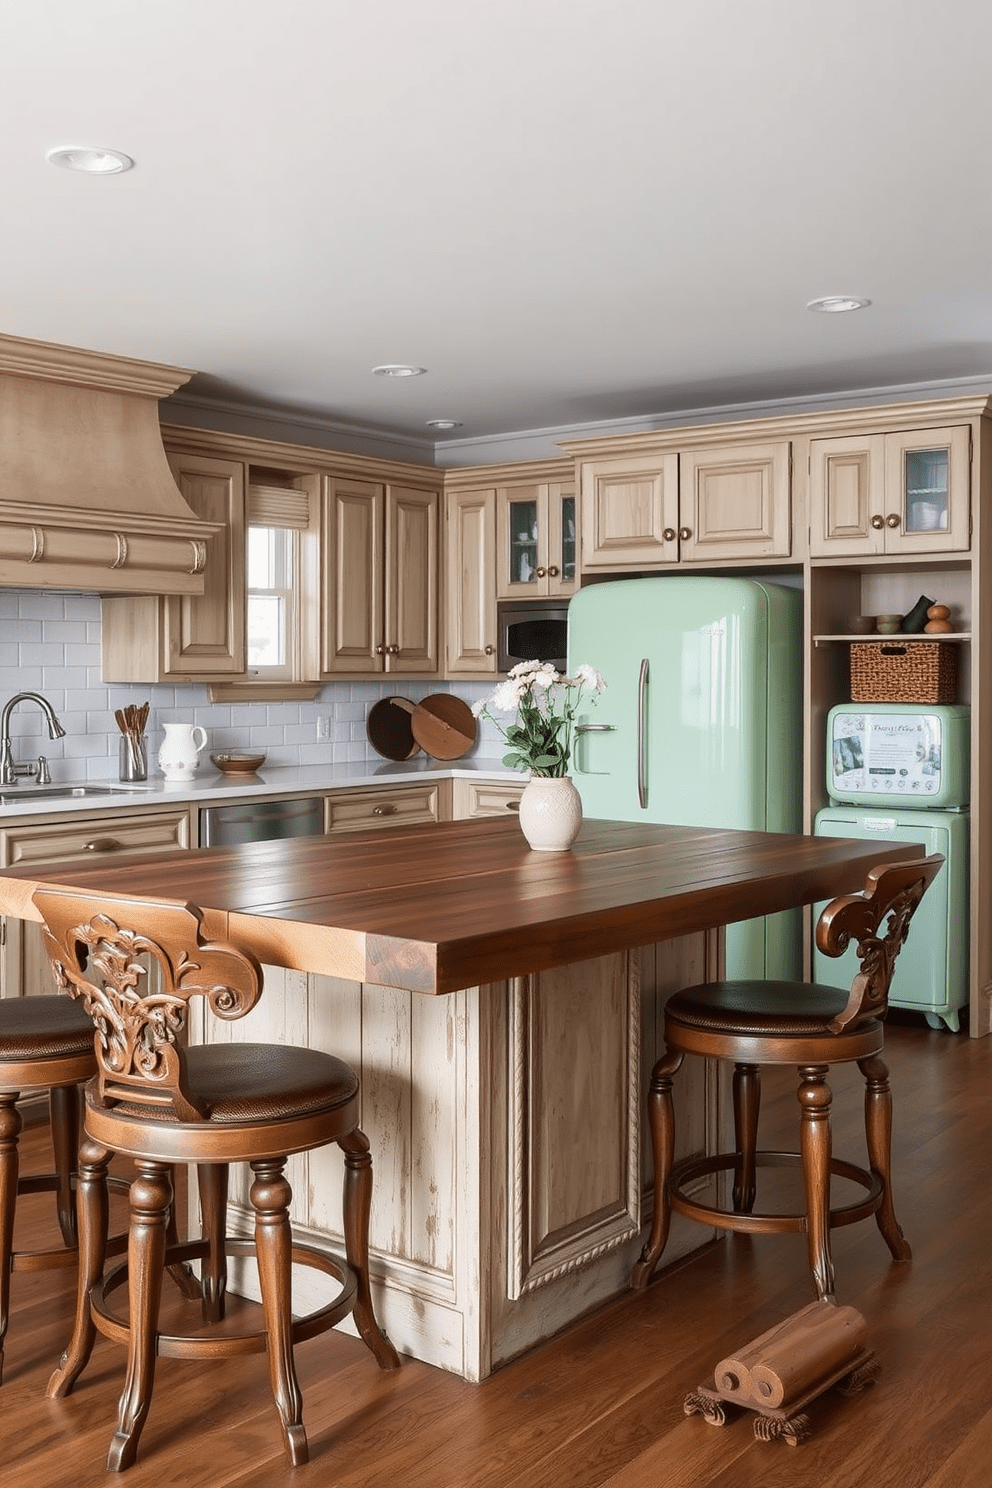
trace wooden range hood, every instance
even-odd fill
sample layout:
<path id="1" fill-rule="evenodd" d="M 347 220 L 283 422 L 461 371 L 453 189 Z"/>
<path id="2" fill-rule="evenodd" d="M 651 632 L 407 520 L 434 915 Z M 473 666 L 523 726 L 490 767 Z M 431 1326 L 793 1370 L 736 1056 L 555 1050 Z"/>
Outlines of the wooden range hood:
<path id="1" fill-rule="evenodd" d="M 198 518 L 181 495 L 170 470 L 160 436 L 158 401 L 184 384 L 192 374 L 183 369 L 0 335 L 0 586 L 81 590 L 112 594 L 202 595 L 208 543 L 219 528 Z"/>

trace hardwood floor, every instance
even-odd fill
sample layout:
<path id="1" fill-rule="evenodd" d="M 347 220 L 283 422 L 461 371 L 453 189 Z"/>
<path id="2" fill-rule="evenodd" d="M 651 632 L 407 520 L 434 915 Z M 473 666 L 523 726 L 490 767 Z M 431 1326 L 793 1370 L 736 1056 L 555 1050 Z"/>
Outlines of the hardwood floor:
<path id="1" fill-rule="evenodd" d="M 992 1040 L 972 1040 L 908 1023 L 890 1025 L 888 1047 L 895 1099 L 896 1205 L 915 1259 L 895 1266 L 872 1221 L 833 1232 L 839 1300 L 862 1311 L 883 1370 L 877 1384 L 857 1397 L 826 1395 L 809 1407 L 813 1434 L 797 1447 L 754 1440 L 749 1417 L 715 1428 L 682 1413 L 684 1392 L 709 1378 L 717 1361 L 813 1299 L 802 1237 L 732 1237 L 659 1277 L 646 1293 L 625 1296 L 478 1386 L 409 1360 L 394 1374 L 381 1374 L 362 1343 L 334 1332 L 297 1349 L 312 1462 L 294 1471 L 284 1460 L 262 1356 L 201 1365 L 161 1359 L 138 1464 L 122 1479 L 132 1488 L 331 1488 L 696 1488 L 784 1488 L 801 1482 L 837 1488 L 986 1488 L 992 1475 L 992 1190 L 988 1173 L 992 1136 Z M 3 1424 L 0 1482 L 26 1488 L 87 1488 L 112 1481 L 104 1467 L 122 1381 L 122 1350 L 102 1339 L 73 1396 L 48 1402 L 44 1386 L 67 1336 L 74 1282 L 70 1272 L 12 1277 L 12 1311 L 0 1399 Z M 835 1151 L 854 1156 L 862 1151 L 860 1078 L 845 1071 L 834 1080 Z M 791 1077 L 766 1078 L 762 1146 L 792 1145 L 796 1108 Z M 22 1199 L 17 1241 L 38 1244 L 50 1199 Z M 25 1169 L 46 1166 L 44 1135 L 33 1129 L 23 1139 Z"/>

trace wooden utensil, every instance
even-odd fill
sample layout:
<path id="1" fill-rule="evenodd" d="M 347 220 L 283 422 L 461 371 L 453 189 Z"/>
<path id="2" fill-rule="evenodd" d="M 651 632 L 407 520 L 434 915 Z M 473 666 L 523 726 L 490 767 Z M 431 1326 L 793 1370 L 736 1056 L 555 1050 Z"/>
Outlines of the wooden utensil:
<path id="1" fill-rule="evenodd" d="M 414 740 L 433 758 L 448 760 L 462 757 L 472 746 L 475 741 L 477 728 L 476 720 L 468 704 L 451 694 L 435 694 L 427 697 L 413 709 L 411 724 Z"/>

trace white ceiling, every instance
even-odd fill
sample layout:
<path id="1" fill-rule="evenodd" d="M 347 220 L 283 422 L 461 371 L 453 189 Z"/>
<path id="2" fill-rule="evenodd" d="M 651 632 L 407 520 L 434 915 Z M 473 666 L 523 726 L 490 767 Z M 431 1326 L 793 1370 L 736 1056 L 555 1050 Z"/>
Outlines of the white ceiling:
<path id="1" fill-rule="evenodd" d="M 0 10 L 0 331 L 194 368 L 196 393 L 434 443 L 427 419 L 455 418 L 459 440 L 766 400 L 992 376 L 992 196 L 987 173 L 992 127 L 992 5 L 982 0 L 430 0 L 6 0 Z M 77 143 L 116 147 L 136 160 L 129 174 L 94 180 L 46 164 L 49 147 Z M 805 302 L 832 292 L 870 296 L 872 308 L 848 316 L 811 315 Z M 402 362 L 429 368 L 420 379 L 374 378 L 373 365 Z"/>

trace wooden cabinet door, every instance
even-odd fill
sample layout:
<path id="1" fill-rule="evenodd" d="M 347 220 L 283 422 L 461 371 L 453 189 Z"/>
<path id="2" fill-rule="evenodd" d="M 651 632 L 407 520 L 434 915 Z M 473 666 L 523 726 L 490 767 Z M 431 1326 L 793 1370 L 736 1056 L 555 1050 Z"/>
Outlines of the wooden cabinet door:
<path id="1" fill-rule="evenodd" d="M 446 589 L 446 669 L 450 673 L 492 676 L 496 670 L 496 532 L 494 488 L 449 493 L 447 500 Z"/>
<path id="2" fill-rule="evenodd" d="M 439 662 L 438 610 L 439 606 L 439 520 L 440 498 L 438 492 L 389 486 L 385 496 L 385 596 L 384 617 L 385 671 L 392 673 L 412 673 L 437 672 Z"/>
<path id="3" fill-rule="evenodd" d="M 169 453 L 169 463 L 175 480 L 189 506 L 202 519 L 223 524 L 223 529 L 209 544 L 203 596 L 164 599 L 163 650 L 163 678 L 226 678 L 244 673 L 246 664 L 245 471 L 242 463 L 204 456 Z"/>
<path id="4" fill-rule="evenodd" d="M 324 477 L 322 493 L 321 554 L 321 674 L 326 677 L 344 673 L 367 674 L 385 670 L 384 615 L 384 491 L 381 483 Z"/>
<path id="5" fill-rule="evenodd" d="M 813 439 L 810 443 L 810 557 L 826 557 L 837 554 L 870 555 L 885 552 L 885 435 L 877 434 Z"/>
<path id="6" fill-rule="evenodd" d="M 527 599 L 543 597 L 547 594 L 548 543 L 546 486 L 536 483 L 496 488 L 496 594 L 499 599 Z"/>
<path id="7" fill-rule="evenodd" d="M 966 551 L 970 546 L 970 429 L 966 426 L 892 433 L 885 436 L 886 507 L 885 516 L 886 553 L 898 554 Z"/>
<path id="8" fill-rule="evenodd" d="M 679 457 L 675 452 L 658 456 L 640 455 L 588 461 L 582 463 L 579 496 L 582 538 L 581 570 L 657 567 L 675 563 L 678 558 L 678 479 Z"/>
<path id="9" fill-rule="evenodd" d="M 791 552 L 791 449 L 787 440 L 765 445 L 726 446 L 685 452 L 679 455 L 679 557 L 682 562 L 711 562 L 726 559 L 752 559 L 789 556 Z"/>
<path id="10" fill-rule="evenodd" d="M 575 482 L 550 482 L 546 488 L 546 519 L 548 564 L 547 591 L 550 596 L 570 596 L 578 587 L 578 514 Z"/>

